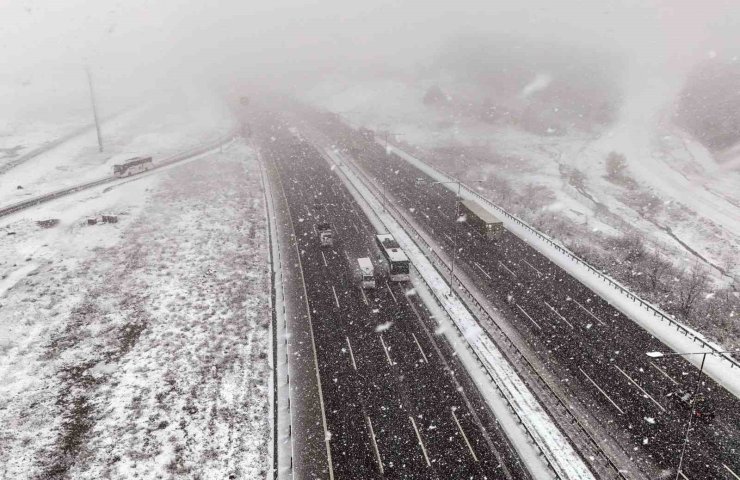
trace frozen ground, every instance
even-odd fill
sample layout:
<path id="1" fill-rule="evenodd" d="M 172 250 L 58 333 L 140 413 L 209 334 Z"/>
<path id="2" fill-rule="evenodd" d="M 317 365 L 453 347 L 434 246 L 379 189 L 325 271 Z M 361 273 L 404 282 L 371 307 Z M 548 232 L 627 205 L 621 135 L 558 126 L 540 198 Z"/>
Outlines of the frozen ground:
<path id="1" fill-rule="evenodd" d="M 251 151 L 237 144 L 224 152 L 109 189 L 92 191 L 52 203 L 0 222 L 0 447 L 0 478 L 152 478 L 257 478 L 268 469 L 268 329 L 269 317 L 265 229 L 258 169 Z M 118 213 L 119 223 L 87 226 L 86 217 L 102 213 Z M 61 218 L 56 228 L 40 229 L 33 220 L 51 217 Z"/>

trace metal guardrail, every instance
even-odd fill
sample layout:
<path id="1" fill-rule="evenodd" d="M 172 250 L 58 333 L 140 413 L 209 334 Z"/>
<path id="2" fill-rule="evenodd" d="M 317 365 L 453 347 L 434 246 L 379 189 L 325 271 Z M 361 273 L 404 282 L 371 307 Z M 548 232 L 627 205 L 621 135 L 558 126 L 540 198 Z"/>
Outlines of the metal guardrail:
<path id="1" fill-rule="evenodd" d="M 71 194 L 121 179 L 122 177 L 111 176 L 101 178 L 88 182 L 69 187 L 9 205 L 4 207 L 0 207 L 0 217 L 56 199 Z M 233 134 L 228 134 L 214 141 L 190 149 L 167 158 L 154 165 L 148 172 L 159 169 L 204 153 L 219 146 L 226 144 L 233 139 Z"/>
<path id="2" fill-rule="evenodd" d="M 579 264 L 585 267 L 593 274 L 613 288 L 619 291 L 633 302 L 638 304 L 660 320 L 668 323 L 681 333 L 690 338 L 692 342 L 701 344 L 703 348 L 711 350 L 714 354 L 723 358 L 729 362 L 731 368 L 740 367 L 740 362 L 729 355 L 720 353 L 719 349 L 699 336 L 693 331 L 674 319 L 670 315 L 631 292 L 628 288 L 573 253 L 560 243 L 530 225 L 516 216 L 508 212 L 466 185 L 460 181 L 461 188 L 498 212 L 527 230 L 549 245 Z M 422 160 L 416 159 L 438 174 L 454 182 L 460 182 L 457 178 L 440 171 Z M 392 153 L 402 161 L 404 161 L 399 155 Z"/>
<path id="3" fill-rule="evenodd" d="M 509 338 L 467 287 L 460 280 L 457 275 L 453 275 L 453 279 L 457 285 L 457 291 L 461 290 L 474 305 L 480 315 L 470 312 L 475 317 L 483 316 L 487 323 L 496 329 L 501 338 L 506 341 L 505 346 L 511 351 L 503 352 L 508 360 L 526 368 L 537 382 L 539 388 L 544 389 L 549 394 L 537 399 L 544 404 L 544 399 L 555 399 L 548 406 L 548 410 L 553 409 L 561 415 L 565 415 L 570 425 L 575 426 L 588 440 L 589 445 L 578 444 L 578 448 L 582 450 L 587 448 L 602 461 L 601 465 L 596 464 L 595 460 L 591 458 L 591 468 L 598 467 L 609 470 L 608 472 L 601 471 L 595 472 L 599 475 L 609 474 L 611 478 L 627 480 L 627 478 L 601 448 L 596 440 L 577 417 L 570 410 L 563 399 L 557 394 L 529 360 Z M 421 244 L 432 255 L 430 259 L 435 268 L 443 268 L 445 275 L 443 277 L 449 286 L 450 267 L 424 238 L 420 233 L 392 203 L 386 201 L 385 206 L 394 212 L 394 217 L 402 222 L 407 232 L 412 232 L 414 241 Z M 509 401 L 502 388 L 488 370 L 485 364 L 469 344 L 465 342 L 466 347 L 473 355 L 507 403 L 509 408 L 515 415 L 530 439 L 535 444 L 542 454 L 549 467 L 556 472 L 550 461 L 539 446 L 519 414 Z M 380 194 L 380 188 L 360 169 L 349 163 L 344 163 L 354 172 L 366 188 Z M 432 292 L 431 286 L 422 275 L 418 275 Z M 458 331 L 464 338 L 464 334 L 456 323 L 452 322 Z M 532 389 L 532 385 L 523 378 L 522 380 L 528 388 Z M 436 303 L 444 309 L 438 298 L 434 296 Z M 490 337 L 489 332 L 484 329 L 485 334 Z M 466 307 L 470 311 L 468 305 L 464 303 Z"/>

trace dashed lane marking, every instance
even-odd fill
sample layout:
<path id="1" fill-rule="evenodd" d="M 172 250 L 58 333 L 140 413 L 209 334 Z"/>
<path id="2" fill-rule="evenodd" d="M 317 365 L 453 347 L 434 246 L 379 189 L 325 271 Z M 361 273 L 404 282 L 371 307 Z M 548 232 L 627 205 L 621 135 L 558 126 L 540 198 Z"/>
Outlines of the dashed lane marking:
<path id="1" fill-rule="evenodd" d="M 384 473 L 384 469 L 382 459 L 378 447 L 377 442 L 371 420 L 367 414 L 365 417 L 370 431 L 371 439 L 376 459 L 381 475 L 385 474 Z"/>
<path id="2" fill-rule="evenodd" d="M 357 367 L 353 353 L 353 352 L 349 338 L 350 337 L 346 337 L 346 342 L 348 346 L 349 351 L 352 364 L 353 367 L 355 371 L 357 371 Z"/>
<path id="3" fill-rule="evenodd" d="M 514 272 L 507 267 L 501 262 L 500 261 L 498 262 L 500 266 L 507 270 L 510 274 L 516 278 L 517 276 Z"/>
<path id="4" fill-rule="evenodd" d="M 607 398 L 612 405 L 622 414 L 626 413 L 608 396 L 604 390 L 599 387 L 591 377 L 579 367 L 579 369 L 584 376 L 596 387 L 603 396 Z"/>
<path id="5" fill-rule="evenodd" d="M 517 304 L 515 304 L 524 315 L 539 329 L 541 330 L 541 328 L 539 324 L 520 306 Z"/>
<path id="6" fill-rule="evenodd" d="M 364 288 L 360 287 L 359 288 L 363 298 L 363 302 L 367 305 L 369 305 L 369 301 L 365 292 Z"/>
<path id="7" fill-rule="evenodd" d="M 664 369 L 657 365 L 652 361 L 649 361 L 650 365 L 656 369 L 664 376 L 667 378 L 676 385 L 679 385 L 679 383 L 664 371 Z"/>
<path id="8" fill-rule="evenodd" d="M 523 259 L 524 263 L 525 263 L 530 267 L 537 272 L 538 275 L 543 276 L 543 274 L 535 267 L 527 261 Z"/>
<path id="9" fill-rule="evenodd" d="M 380 341 L 382 345 L 383 349 L 389 365 L 393 367 L 393 363 L 390 357 L 388 349 L 381 334 L 378 336 L 380 337 Z"/>
<path id="10" fill-rule="evenodd" d="M 431 465 L 430 461 L 428 457 L 427 452 L 422 439 L 420 435 L 419 431 L 413 417 L 409 415 L 409 418 L 411 422 L 417 437 L 420 446 L 426 462 L 427 466 L 430 467 Z"/>
<path id="11" fill-rule="evenodd" d="M 387 280 L 386 279 L 385 283 L 395 303 L 397 304 L 398 302 L 395 295 L 394 295 L 390 286 L 389 285 Z"/>
<path id="12" fill-rule="evenodd" d="M 424 363 L 427 363 L 428 365 L 428 360 L 417 338 L 414 333 L 412 333 L 412 337 L 413 337 L 416 344 L 423 358 Z"/>
<path id="13" fill-rule="evenodd" d="M 336 291 L 334 286 L 332 284 L 332 289 L 334 296 L 337 307 L 338 308 L 340 308 L 340 305 Z"/>
<path id="14" fill-rule="evenodd" d="M 659 403 L 649 394 L 633 379 L 624 371 L 618 366 L 614 364 L 614 367 L 620 371 L 631 383 L 635 386 L 648 398 L 665 413 L 666 409 Z"/>
<path id="15" fill-rule="evenodd" d="M 591 316 L 599 322 L 602 326 L 606 326 L 606 324 L 589 310 L 585 308 L 582 304 L 580 304 L 577 300 L 573 299 L 573 300 L 580 308 Z"/>
<path id="16" fill-rule="evenodd" d="M 321 253 L 323 260 L 325 266 L 328 266 L 327 260 L 325 256 L 323 250 Z"/>
<path id="17" fill-rule="evenodd" d="M 575 327 L 566 319 L 552 306 L 547 302 L 545 301 L 544 303 L 560 318 L 566 323 L 573 329 Z"/>
<path id="18" fill-rule="evenodd" d="M 723 466 L 735 479 L 740 480 L 740 476 L 739 476 L 725 464 L 723 462 Z"/>
<path id="19" fill-rule="evenodd" d="M 463 430 L 459 421 L 455 413 L 454 407 L 451 407 L 451 413 L 454 420 L 473 458 L 475 462 L 479 461 L 466 435 Z"/>
<path id="20" fill-rule="evenodd" d="M 476 262 L 474 262 L 475 266 L 487 277 L 490 279 L 493 278 Z"/>

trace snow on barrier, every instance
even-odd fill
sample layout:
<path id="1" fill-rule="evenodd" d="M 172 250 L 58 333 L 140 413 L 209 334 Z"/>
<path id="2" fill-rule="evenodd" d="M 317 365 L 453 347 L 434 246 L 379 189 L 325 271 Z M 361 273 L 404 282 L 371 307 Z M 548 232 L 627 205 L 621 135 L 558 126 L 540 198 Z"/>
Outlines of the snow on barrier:
<path id="1" fill-rule="evenodd" d="M 490 396 L 486 398 L 517 451 L 535 478 L 542 478 L 549 471 L 559 479 L 595 479 L 591 471 L 539 403 L 532 393 L 488 335 L 482 330 L 475 318 L 456 294 L 450 295 L 448 284 L 406 231 L 380 203 L 362 179 L 334 156 L 334 152 L 327 151 L 328 156 L 333 160 L 345 177 L 394 237 L 411 260 L 422 281 L 434 295 L 436 303 L 449 315 L 454 326 L 465 340 L 467 349 L 471 352 L 478 364 L 472 367 L 465 365 L 472 374 L 481 367 L 500 396 L 506 403 L 504 410 Z M 524 437 L 517 425 L 523 427 Z M 537 451 L 541 456 L 531 454 Z M 514 422 L 506 421 L 513 418 Z"/>
<path id="2" fill-rule="evenodd" d="M 724 350 L 721 346 L 707 340 L 703 335 L 679 322 L 652 304 L 644 300 L 632 292 L 625 286 L 591 265 L 573 253 L 560 243 L 505 210 L 466 185 L 461 183 L 460 197 L 477 201 L 485 208 L 502 219 L 505 227 L 588 287 L 675 352 L 688 352 L 705 351 L 720 352 Z M 704 371 L 717 382 L 740 399 L 740 362 L 726 354 L 717 353 L 707 356 Z M 458 182 L 456 178 L 440 171 L 395 146 L 387 145 L 390 151 L 436 180 L 444 182 Z M 685 358 L 698 367 L 702 359 L 700 355 L 692 355 Z M 454 187 L 444 183 L 446 188 L 454 192 Z"/>

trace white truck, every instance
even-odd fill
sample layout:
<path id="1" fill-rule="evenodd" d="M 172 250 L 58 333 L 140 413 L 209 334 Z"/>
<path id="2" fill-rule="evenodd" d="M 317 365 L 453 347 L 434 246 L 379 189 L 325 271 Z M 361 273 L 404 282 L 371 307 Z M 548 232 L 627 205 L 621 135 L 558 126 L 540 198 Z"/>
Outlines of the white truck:
<path id="1" fill-rule="evenodd" d="M 357 259 L 359 271 L 361 286 L 364 289 L 372 289 L 376 287 L 375 279 L 374 274 L 374 268 L 370 258 L 366 257 L 362 257 Z"/>
<path id="2" fill-rule="evenodd" d="M 320 241 L 321 247 L 329 246 L 333 246 L 334 242 L 334 238 L 333 231 L 331 224 L 327 222 L 322 222 L 315 224 L 314 229 Z"/>

